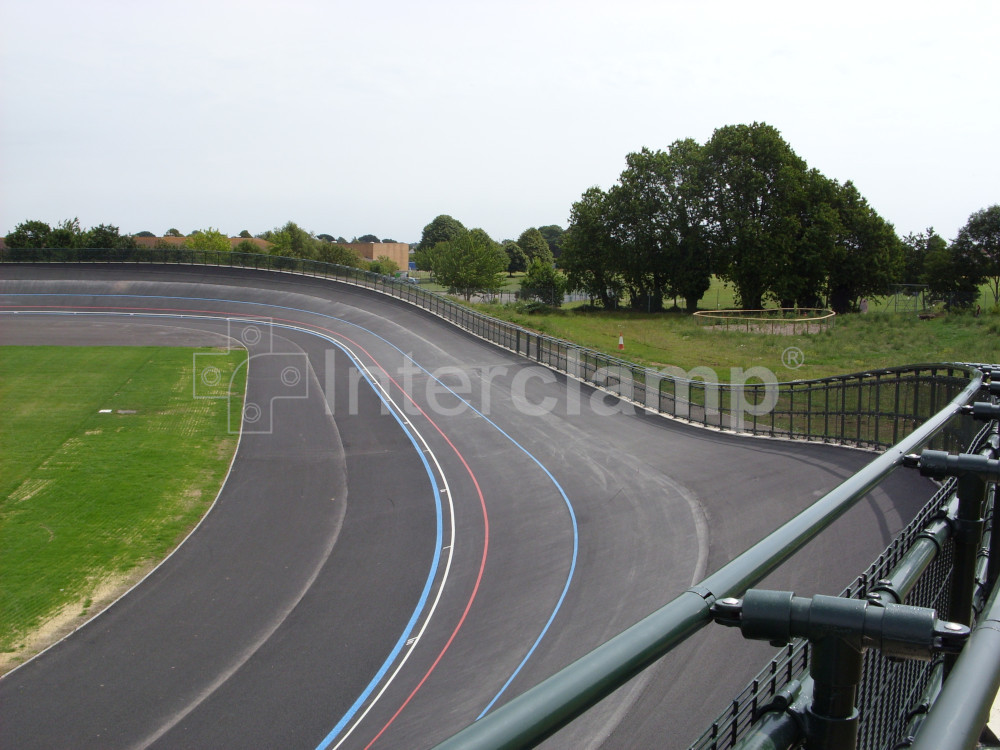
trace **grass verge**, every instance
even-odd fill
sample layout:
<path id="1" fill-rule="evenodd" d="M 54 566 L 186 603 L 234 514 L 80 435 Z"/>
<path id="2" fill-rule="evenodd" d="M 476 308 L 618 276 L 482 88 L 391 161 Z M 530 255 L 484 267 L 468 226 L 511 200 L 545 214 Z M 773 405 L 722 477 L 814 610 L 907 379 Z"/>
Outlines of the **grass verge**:
<path id="1" fill-rule="evenodd" d="M 221 372 L 218 386 L 211 390 L 199 383 L 198 398 L 193 397 L 193 354 L 202 350 L 144 347 L 0 347 L 0 552 L 0 670 L 4 672 L 91 616 L 171 551 L 197 523 L 214 500 L 235 451 L 238 436 L 229 432 L 228 409 L 240 415 L 245 384 L 245 351 L 235 350 L 212 359 Z"/>
<path id="2" fill-rule="evenodd" d="M 731 368 L 767 367 L 780 381 L 810 379 L 899 365 L 950 361 L 997 362 L 1000 358 L 1000 314 L 985 313 L 978 317 L 965 313 L 948 314 L 931 320 L 921 320 L 915 315 L 876 312 L 838 316 L 835 325 L 823 333 L 787 335 L 714 330 L 700 325 L 689 315 L 677 311 L 657 314 L 599 311 L 578 308 L 531 314 L 521 313 L 512 305 L 474 305 L 477 309 L 534 330 L 654 368 L 674 365 L 689 371 L 696 367 L 712 367 L 723 382 L 729 381 Z M 618 350 L 619 334 L 624 337 L 625 351 Z M 794 347 L 800 354 L 790 358 L 785 352 Z"/>

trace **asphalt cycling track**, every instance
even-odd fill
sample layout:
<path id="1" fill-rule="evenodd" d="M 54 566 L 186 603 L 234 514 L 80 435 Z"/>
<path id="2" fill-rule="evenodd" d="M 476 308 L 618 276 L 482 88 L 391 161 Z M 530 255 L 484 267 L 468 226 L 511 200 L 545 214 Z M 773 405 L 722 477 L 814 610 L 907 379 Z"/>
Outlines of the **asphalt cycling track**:
<path id="1" fill-rule="evenodd" d="M 350 285 L 288 274 L 181 266 L 3 266 L 0 270 L 0 344 L 238 346 L 249 351 L 246 403 L 231 419 L 241 435 L 230 473 L 213 507 L 195 531 L 143 581 L 89 623 L 0 679 L 0 748 L 429 748 L 647 615 L 758 540 L 871 460 L 872 454 L 831 446 L 749 438 L 693 427 L 650 414 L 482 341 L 411 305 Z M 686 747 L 772 654 L 770 646 L 744 642 L 733 629 L 709 628 L 544 743 L 543 748 Z M 898 473 L 764 582 L 804 594 L 840 592 L 925 502 L 929 486 L 913 473 Z M 191 394 L 212 371 L 211 352 L 196 357 Z"/>

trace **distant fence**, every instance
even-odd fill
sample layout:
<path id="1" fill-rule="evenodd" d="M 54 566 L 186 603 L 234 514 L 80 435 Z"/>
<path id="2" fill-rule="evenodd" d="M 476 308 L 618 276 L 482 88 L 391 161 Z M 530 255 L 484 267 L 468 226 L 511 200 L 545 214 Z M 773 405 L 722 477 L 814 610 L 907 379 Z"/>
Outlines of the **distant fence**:
<path id="1" fill-rule="evenodd" d="M 793 335 L 819 333 L 833 326 L 837 314 L 830 309 L 810 308 L 777 308 L 769 310 L 727 310 L 697 311 L 692 314 L 699 325 L 713 329 L 727 331 L 731 330 L 755 333 L 765 333 L 775 335 Z"/>
<path id="2" fill-rule="evenodd" d="M 123 263 L 192 264 L 290 272 L 353 284 L 409 302 L 481 338 L 658 413 L 708 427 L 764 436 L 842 444 L 885 452 L 779 529 L 643 620 L 442 744 L 442 748 L 508 748 L 534 746 L 720 616 L 719 604 L 728 606 L 856 504 L 903 464 L 930 470 L 934 462 L 926 449 L 963 452 L 951 462 L 959 467 L 888 549 L 842 595 L 884 608 L 884 602 L 903 601 L 921 607 L 947 608 L 949 618 L 976 627 L 961 656 L 936 656 L 925 662 L 899 661 L 870 649 L 866 650 L 855 712 L 841 720 L 817 721 L 806 701 L 828 689 L 811 670 L 818 658 L 808 642 L 795 639 L 732 703 L 730 709 L 692 746 L 701 750 L 810 747 L 917 748 L 944 750 L 973 747 L 1000 681 L 1000 597 L 994 584 L 1000 575 L 1000 544 L 994 532 L 996 477 L 974 479 L 967 465 L 983 465 L 995 473 L 1000 447 L 996 398 L 1000 393 L 999 366 L 946 363 L 887 368 L 836 377 L 786 383 L 717 383 L 704 370 L 695 377 L 652 369 L 495 319 L 412 284 L 352 268 L 277 256 L 170 249 L 106 251 L 100 250 L 0 250 L 0 263 Z M 849 744 L 815 738 L 825 731 L 841 732 L 848 724 L 856 735 Z"/>

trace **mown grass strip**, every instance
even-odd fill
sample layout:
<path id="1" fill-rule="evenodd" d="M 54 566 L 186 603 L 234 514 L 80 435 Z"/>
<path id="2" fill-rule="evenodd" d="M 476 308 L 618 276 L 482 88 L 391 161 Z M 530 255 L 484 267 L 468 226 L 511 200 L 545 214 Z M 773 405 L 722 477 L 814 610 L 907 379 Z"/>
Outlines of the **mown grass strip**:
<path id="1" fill-rule="evenodd" d="M 238 426 L 246 378 L 245 351 L 142 347 L 0 347 L 0 651 L 8 667 L 27 656 L 40 630 L 56 621 L 63 628 L 77 624 L 99 600 L 165 556 L 194 526 L 214 500 L 235 451 L 238 435 L 229 433 L 228 410 L 232 409 Z M 193 377 L 195 352 L 211 352 L 220 376 L 213 390 L 201 382 L 195 399 Z"/>

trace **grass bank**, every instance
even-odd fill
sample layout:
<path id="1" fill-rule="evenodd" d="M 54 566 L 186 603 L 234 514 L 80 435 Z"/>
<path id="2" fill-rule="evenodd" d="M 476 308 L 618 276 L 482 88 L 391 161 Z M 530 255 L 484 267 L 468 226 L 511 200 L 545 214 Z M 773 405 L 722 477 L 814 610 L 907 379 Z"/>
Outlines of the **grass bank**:
<path id="1" fill-rule="evenodd" d="M 0 668 L 5 671 L 96 612 L 159 561 L 194 527 L 214 500 L 235 451 L 238 436 L 229 433 L 228 408 L 240 415 L 245 384 L 245 351 L 222 352 L 212 362 L 220 371 L 216 388 L 199 383 L 199 394 L 219 398 L 193 398 L 193 353 L 191 349 L 140 347 L 0 347 L 0 505 Z M 232 377 L 233 395 L 226 395 Z"/>
<path id="2" fill-rule="evenodd" d="M 678 366 L 687 371 L 702 365 L 716 370 L 721 380 L 728 381 L 730 368 L 767 367 L 782 381 L 815 378 L 851 373 L 876 368 L 928 362 L 957 361 L 1000 362 L 1000 314 L 946 314 L 930 320 L 921 320 L 915 315 L 876 312 L 839 316 L 833 326 L 822 333 L 791 335 L 719 331 L 699 325 L 691 316 L 678 312 L 651 314 L 588 310 L 584 308 L 564 309 L 538 314 L 525 314 L 512 305 L 476 305 L 477 309 L 537 331 L 652 367 Z M 625 352 L 618 351 L 619 334 L 625 339 Z M 785 354 L 792 346 L 801 353 L 792 358 Z"/>

